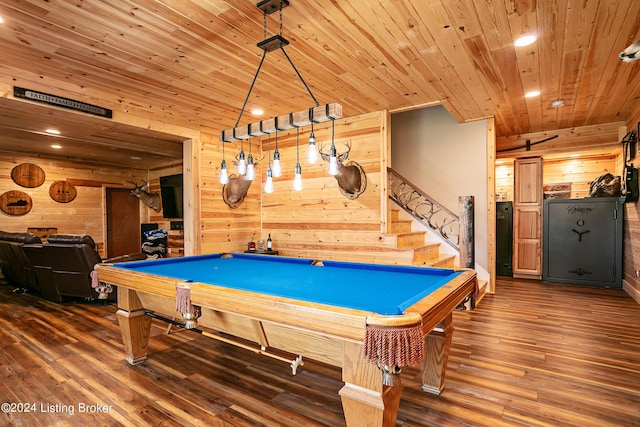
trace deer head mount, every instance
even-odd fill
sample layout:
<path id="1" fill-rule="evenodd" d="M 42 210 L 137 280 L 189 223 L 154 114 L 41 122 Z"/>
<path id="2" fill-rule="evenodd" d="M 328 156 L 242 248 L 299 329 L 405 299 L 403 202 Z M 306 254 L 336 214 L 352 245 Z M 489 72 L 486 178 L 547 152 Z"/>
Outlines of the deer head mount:
<path id="1" fill-rule="evenodd" d="M 360 164 L 355 161 L 346 162 L 351 149 L 351 140 L 346 145 L 347 151 L 337 155 L 338 167 L 338 173 L 334 176 L 338 183 L 339 188 L 342 194 L 349 199 L 353 200 L 359 197 L 365 191 L 367 184 L 366 174 Z M 330 156 L 324 152 L 324 146 L 320 146 L 318 151 L 325 162 L 329 162 Z"/>
<path id="2" fill-rule="evenodd" d="M 139 187 L 137 183 L 129 182 L 135 186 L 131 191 L 131 194 L 137 197 L 147 206 L 158 212 L 160 211 L 160 207 L 161 201 L 159 193 L 153 194 L 148 192 L 148 181 Z"/>
<path id="3" fill-rule="evenodd" d="M 243 201 L 253 180 L 245 179 L 247 173 L 240 175 L 236 175 L 234 174 L 230 175 L 228 183 L 223 186 L 222 193 L 223 201 L 232 209 L 236 209 Z M 239 160 L 239 154 L 236 154 L 233 164 L 237 167 Z M 253 162 L 255 168 L 264 158 L 264 154 L 261 158 Z"/>

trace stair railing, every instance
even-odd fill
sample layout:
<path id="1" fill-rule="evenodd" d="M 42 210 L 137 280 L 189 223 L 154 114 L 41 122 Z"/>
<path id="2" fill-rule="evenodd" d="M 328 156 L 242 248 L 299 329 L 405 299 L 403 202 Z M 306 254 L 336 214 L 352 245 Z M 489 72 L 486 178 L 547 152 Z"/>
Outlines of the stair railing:
<path id="1" fill-rule="evenodd" d="M 402 208 L 414 218 L 432 230 L 457 251 L 460 251 L 460 243 L 461 231 L 460 218 L 455 214 L 440 204 L 401 175 L 392 169 L 388 167 L 389 191 L 389 196 L 396 204 Z"/>

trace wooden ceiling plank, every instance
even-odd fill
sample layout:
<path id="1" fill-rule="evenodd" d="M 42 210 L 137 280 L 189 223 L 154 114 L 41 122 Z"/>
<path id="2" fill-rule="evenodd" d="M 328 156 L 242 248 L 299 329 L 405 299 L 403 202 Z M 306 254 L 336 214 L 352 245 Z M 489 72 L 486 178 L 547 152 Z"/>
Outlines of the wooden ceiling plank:
<path id="1" fill-rule="evenodd" d="M 426 80 L 438 93 L 437 99 L 429 99 L 425 102 L 437 101 L 448 104 L 448 111 L 457 111 L 459 116 L 465 120 L 471 120 L 478 117 L 482 114 L 480 109 L 475 106 L 475 102 L 469 98 L 470 94 L 463 81 L 462 77 L 458 74 L 445 54 L 439 47 L 433 32 L 446 25 L 438 21 L 433 13 L 425 9 L 426 1 L 410 4 L 409 14 L 415 18 L 415 22 L 411 42 L 417 52 L 413 67 L 417 70 L 429 69 L 428 75 L 437 75 L 437 78 Z M 419 83 L 422 79 L 418 77 L 414 80 Z M 445 12 L 441 11 L 440 16 L 446 16 Z M 444 34 L 445 38 L 450 36 Z"/>
<path id="2" fill-rule="evenodd" d="M 571 65 L 572 71 L 566 75 L 569 80 L 573 78 L 580 83 L 572 86 L 576 88 L 576 100 L 585 97 L 592 98 L 599 76 L 591 74 L 588 67 L 594 65 L 588 53 L 589 46 L 593 39 L 593 32 L 592 27 L 597 12 L 598 2 L 575 2 L 570 4 L 567 10 L 567 18 L 565 26 L 564 48 L 565 64 Z M 581 126 L 587 124 L 586 117 L 588 106 L 586 102 L 576 102 L 572 110 L 571 122 L 576 126 Z M 575 72 L 575 77 L 570 76 Z"/>
<path id="3" fill-rule="evenodd" d="M 616 120 L 630 114 L 631 106 L 637 99 L 633 99 L 629 96 L 634 93 L 634 89 L 638 89 L 638 85 L 629 89 L 628 85 L 634 72 L 632 65 L 619 60 L 618 55 L 628 44 L 628 36 L 616 30 L 620 28 L 629 28 L 635 25 L 640 27 L 640 23 L 637 18 L 640 14 L 640 2 L 629 2 L 628 4 L 622 3 L 605 3 L 600 5 L 594 27 L 594 34 L 593 39 L 597 41 L 590 50 L 593 54 L 593 68 L 592 72 L 600 75 L 596 88 L 593 101 L 586 116 L 586 122 L 603 122 Z M 613 99 L 619 100 L 615 103 L 620 107 L 613 106 Z M 606 8 L 606 12 L 602 10 Z"/>
<path id="4" fill-rule="evenodd" d="M 563 74 L 563 46 L 561 42 L 563 38 L 562 32 L 566 20 L 567 0 L 559 0 L 555 2 L 541 2 L 538 6 L 538 37 L 543 40 L 538 44 L 538 53 L 540 65 L 540 78 L 544 85 L 542 92 L 543 121 L 547 124 L 545 128 L 564 128 L 569 127 L 568 121 L 570 108 L 551 108 L 551 101 L 562 99 L 567 106 L 575 103 L 575 86 L 571 85 L 575 76 Z M 574 96 L 570 96 L 570 92 L 574 92 Z M 563 77 L 569 78 L 567 82 Z"/>
<path id="5" fill-rule="evenodd" d="M 460 121 L 493 114 L 497 135 L 579 125 L 629 118 L 636 111 L 640 80 L 636 65 L 607 60 L 639 36 L 638 3 L 630 0 L 556 0 L 550 1 L 502 0 L 323 2 L 296 0 L 283 13 L 283 31 L 292 46 L 288 52 L 318 100 L 344 104 L 345 116 L 383 109 L 393 110 L 440 102 Z M 216 0 L 185 2 L 181 0 L 104 0 L 85 2 L 22 0 L 6 0 L 2 5 L 5 22 L 0 33 L 0 77 L 8 88 L 12 83 L 114 109 L 114 114 L 125 114 L 182 127 L 212 129 L 214 133 L 234 123 L 262 52 L 255 45 L 262 37 L 262 15 L 253 2 L 242 0 Z M 272 116 L 307 107 L 308 95 L 298 83 L 287 61 L 270 53 L 252 97 L 267 105 Z M 514 37 L 536 26 L 540 37 L 535 46 L 516 51 L 511 44 Z M 522 99 L 521 93 L 537 83 L 543 95 L 536 101 Z M 278 32 L 278 15 L 268 16 L 268 33 Z M 549 102 L 561 95 L 568 106 L 551 110 Z"/>

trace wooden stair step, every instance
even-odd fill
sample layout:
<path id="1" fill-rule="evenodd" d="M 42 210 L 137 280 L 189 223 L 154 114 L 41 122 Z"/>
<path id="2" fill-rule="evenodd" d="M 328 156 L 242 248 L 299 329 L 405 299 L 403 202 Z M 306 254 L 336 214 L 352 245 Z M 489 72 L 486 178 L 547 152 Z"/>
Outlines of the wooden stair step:
<path id="1" fill-rule="evenodd" d="M 414 263 L 421 264 L 431 264 L 440 260 L 440 243 L 430 243 L 414 249 Z"/>
<path id="2" fill-rule="evenodd" d="M 412 221 L 410 220 L 392 220 L 390 226 L 390 232 L 393 233 L 407 233 L 412 231 L 411 229 Z"/>
<path id="3" fill-rule="evenodd" d="M 396 243 L 397 247 L 402 248 L 411 248 L 415 249 L 424 246 L 425 242 L 425 236 L 426 232 L 422 231 L 413 231 L 415 232 L 401 233 L 396 234 Z"/>
<path id="4" fill-rule="evenodd" d="M 281 245 L 277 248 L 280 255 L 285 256 L 307 258 L 319 260 L 338 260 L 355 262 L 374 263 L 381 263 L 405 265 L 411 265 L 413 262 L 413 249 L 402 249 L 377 245 L 361 245 L 357 246 L 344 244 L 345 245 L 337 244 L 332 245 L 320 244 L 290 244 Z"/>
<path id="5" fill-rule="evenodd" d="M 441 268 L 455 268 L 455 263 L 456 255 L 442 254 L 438 254 L 437 259 L 426 259 L 422 261 L 414 261 L 413 265 L 423 266 L 427 266 Z"/>
<path id="6" fill-rule="evenodd" d="M 478 303 L 488 292 L 489 284 L 489 282 L 485 280 L 478 280 L 478 288 L 479 290 L 478 295 L 476 299 L 476 307 Z"/>

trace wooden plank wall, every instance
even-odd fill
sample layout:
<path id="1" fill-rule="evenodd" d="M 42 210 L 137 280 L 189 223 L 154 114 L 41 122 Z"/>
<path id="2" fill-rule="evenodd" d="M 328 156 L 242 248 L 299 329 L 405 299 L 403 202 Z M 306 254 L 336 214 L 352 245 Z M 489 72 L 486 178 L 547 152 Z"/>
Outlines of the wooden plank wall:
<path id="1" fill-rule="evenodd" d="M 640 268 L 640 202 L 634 203 L 625 203 L 624 233 L 624 246 L 623 251 L 624 261 L 623 288 L 640 304 L 640 277 L 636 273 Z M 638 105 L 635 113 L 631 120 L 627 122 L 627 129 L 637 129 L 640 118 L 640 105 Z M 636 157 L 635 165 L 637 168 L 640 161 Z"/>
<path id="2" fill-rule="evenodd" d="M 599 156 L 581 158 L 557 160 L 545 160 L 543 164 L 543 185 L 566 183 L 571 183 L 571 198 L 579 198 L 588 196 L 589 183 L 602 174 L 609 172 L 615 175 L 620 175 L 621 171 L 617 170 L 618 156 Z M 506 161 L 502 164 L 496 165 L 496 201 L 513 201 L 513 162 Z"/>
<path id="3" fill-rule="evenodd" d="M 45 228 L 56 227 L 59 234 L 90 234 L 98 245 L 104 257 L 104 195 L 103 186 L 116 187 L 131 187 L 128 181 L 144 181 L 148 175 L 146 170 L 111 168 L 103 166 L 97 167 L 83 163 L 30 157 L 9 153 L 1 153 L 0 158 L 0 193 L 11 190 L 18 190 L 26 193 L 32 198 L 33 206 L 30 212 L 21 216 L 13 216 L 0 212 L 0 230 L 14 232 L 26 232 L 28 228 Z M 33 163 L 41 167 L 45 173 L 45 181 L 41 186 L 34 188 L 25 188 L 18 185 L 11 180 L 11 170 L 20 163 Z M 57 203 L 49 195 L 49 188 L 52 182 L 65 180 L 74 184 L 77 191 L 77 197 L 69 203 Z"/>
<path id="4" fill-rule="evenodd" d="M 166 257 L 173 257 L 184 256 L 184 230 L 171 230 L 171 221 L 182 221 L 182 218 L 164 218 L 162 207 L 159 212 L 144 206 L 141 220 L 145 222 L 158 223 L 158 229 L 166 229 L 168 232 L 167 252 Z M 181 162 L 176 164 L 168 165 L 164 167 L 152 169 L 148 171 L 149 192 L 153 194 L 160 194 L 161 190 L 160 185 L 160 177 L 183 173 L 183 163 Z"/>
<path id="5" fill-rule="evenodd" d="M 387 214 L 381 210 L 380 192 L 386 177 L 382 159 L 386 142 L 386 112 L 376 112 L 335 121 L 335 140 L 338 153 L 345 152 L 347 143 L 351 143 L 349 159 L 357 161 L 366 172 L 368 183 L 365 192 L 355 200 L 350 200 L 340 193 L 335 178 L 326 173 L 327 164 L 321 160 L 315 166 L 306 162 L 306 150 L 309 128 L 301 129 L 299 144 L 304 189 L 300 192 L 293 191 L 292 186 L 296 155 L 296 131 L 279 133 L 278 143 L 283 171 L 282 177 L 274 179 L 275 191 L 271 194 L 262 193 L 262 188 L 267 162 L 266 156 L 258 169 L 261 179 L 253 183 L 243 204 L 236 209 L 230 209 L 223 203 L 218 178 L 221 155 L 220 143 L 204 143 L 203 148 L 201 175 L 202 179 L 202 247 L 204 253 L 231 250 L 244 250 L 250 235 L 257 241 L 262 234 L 264 239 L 271 233 L 274 248 L 286 256 L 376 261 L 376 252 L 382 257 L 384 250 L 379 244 L 384 238 L 380 231 Z M 331 123 L 314 126 L 318 147 L 324 146 L 324 151 L 328 153 L 331 137 Z M 224 156 L 229 164 L 234 152 L 227 143 Z M 267 138 L 261 141 L 263 153 L 268 151 Z M 272 135 L 271 151 L 276 143 Z M 248 147 L 245 141 L 245 152 Z"/>
<path id="6" fill-rule="evenodd" d="M 625 125 L 620 121 L 595 125 L 572 128 L 566 128 L 540 132 L 502 137 L 496 139 L 497 158 L 522 157 L 541 155 L 547 156 L 552 155 L 563 155 L 568 152 L 583 151 L 609 151 L 613 148 L 619 148 L 619 129 Z M 526 152 L 524 148 L 514 149 L 525 145 L 528 139 L 532 145 L 530 152 Z M 540 144 L 536 143 L 552 137 L 556 137 Z"/>

